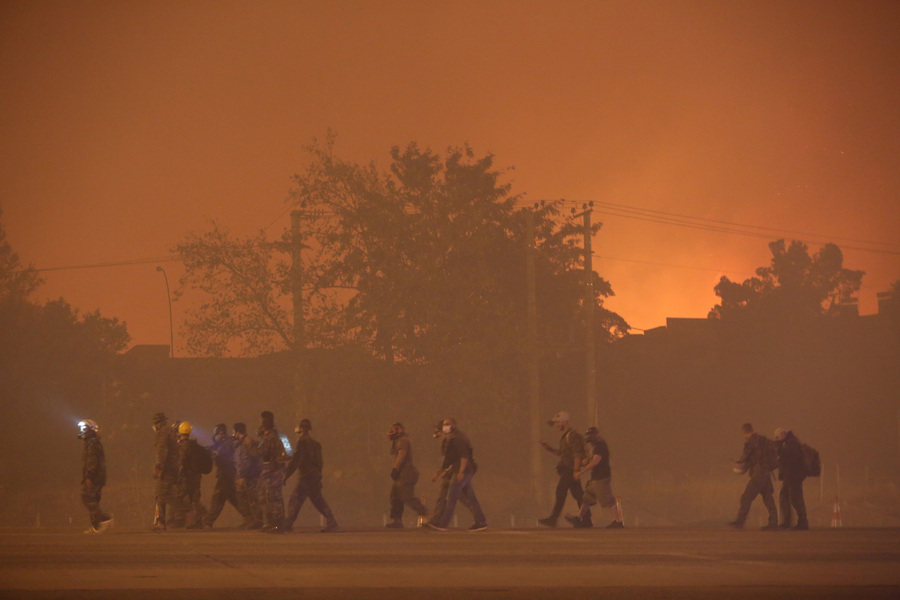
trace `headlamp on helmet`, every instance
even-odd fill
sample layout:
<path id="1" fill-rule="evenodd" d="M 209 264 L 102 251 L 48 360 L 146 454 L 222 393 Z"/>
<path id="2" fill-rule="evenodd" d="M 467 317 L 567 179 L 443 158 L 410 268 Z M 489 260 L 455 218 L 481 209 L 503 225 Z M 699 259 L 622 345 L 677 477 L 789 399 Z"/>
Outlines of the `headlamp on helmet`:
<path id="1" fill-rule="evenodd" d="M 84 438 L 89 436 L 96 435 L 99 431 L 99 427 L 96 422 L 89 419 L 85 419 L 78 423 L 79 431 L 78 438 Z"/>

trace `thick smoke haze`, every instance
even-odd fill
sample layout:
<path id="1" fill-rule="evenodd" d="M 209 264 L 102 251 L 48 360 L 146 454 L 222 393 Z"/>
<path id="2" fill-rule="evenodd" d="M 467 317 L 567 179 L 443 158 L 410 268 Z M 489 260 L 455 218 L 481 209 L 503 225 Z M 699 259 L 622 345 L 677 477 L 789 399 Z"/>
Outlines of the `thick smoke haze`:
<path id="1" fill-rule="evenodd" d="M 845 267 L 866 271 L 858 297 L 861 315 L 877 313 L 876 296 L 900 278 L 900 35 L 900 3 L 885 0 L 791 2 L 651 1 L 340 2 L 304 1 L 73 2 L 0 2 L 0 209 L 9 244 L 46 279 L 34 301 L 63 297 L 73 306 L 127 322 L 133 345 L 170 344 L 169 309 L 161 265 L 174 289 L 183 269 L 170 253 L 176 243 L 215 220 L 238 236 L 265 231 L 275 240 L 289 224 L 291 177 L 306 166 L 305 144 L 337 131 L 336 153 L 350 161 L 387 167 L 390 148 L 414 142 L 439 152 L 468 142 L 479 157 L 490 152 L 524 202 L 565 198 L 575 206 L 595 201 L 594 268 L 616 291 L 604 305 L 625 318 L 637 334 L 663 325 L 669 317 L 704 318 L 717 301 L 713 288 L 723 275 L 740 282 L 771 261 L 767 243 L 778 238 L 806 240 L 812 253 L 829 241 L 842 247 Z M 740 453 L 739 423 L 751 419 L 765 435 L 785 424 L 820 447 L 830 470 L 821 490 L 809 490 L 819 511 L 836 491 L 836 461 L 843 464 L 843 483 L 860 495 L 897 474 L 896 337 L 839 331 L 811 355 L 793 340 L 717 354 L 716 347 L 647 336 L 603 359 L 602 409 L 618 490 L 649 524 L 693 523 L 730 517 L 743 483 L 730 475 L 728 459 Z M 484 459 L 484 507 L 495 514 L 539 517 L 514 476 L 531 449 L 526 415 L 491 422 L 471 408 L 483 399 L 390 384 L 374 366 L 369 373 L 322 370 L 320 397 L 334 401 L 311 415 L 329 461 L 326 495 L 351 524 L 378 524 L 388 491 L 387 423 L 400 419 L 414 435 L 423 474 L 436 465 L 438 449 L 430 437 L 433 420 L 454 413 Z M 47 467 L 23 486 L 65 485 L 78 512 L 76 419 L 89 416 L 100 421 L 111 458 L 111 497 L 127 523 L 149 522 L 151 415 L 159 409 L 193 421 L 202 442 L 217 422 L 245 421 L 253 429 L 261 409 L 275 410 L 281 430 L 290 435 L 299 417 L 290 403 L 290 385 L 262 367 L 218 368 L 196 357 L 125 391 L 105 390 L 105 399 L 127 398 L 127 404 L 71 406 L 64 398 L 41 398 L 39 406 L 53 441 L 32 451 Z M 570 410 L 581 430 L 589 419 L 576 384 L 582 364 L 558 360 L 544 380 L 542 411 Z M 61 499 L 48 492 L 6 519 L 30 522 Z M 175 356 L 186 356 L 180 328 L 187 307 L 200 300 L 188 294 L 174 305 Z M 377 398 L 356 397 L 352 382 L 380 381 Z M 355 505 L 347 499 L 373 488 L 385 495 Z M 544 480 L 551 495 L 553 459 L 544 456 Z M 254 376 L 268 383 L 253 391 Z"/>

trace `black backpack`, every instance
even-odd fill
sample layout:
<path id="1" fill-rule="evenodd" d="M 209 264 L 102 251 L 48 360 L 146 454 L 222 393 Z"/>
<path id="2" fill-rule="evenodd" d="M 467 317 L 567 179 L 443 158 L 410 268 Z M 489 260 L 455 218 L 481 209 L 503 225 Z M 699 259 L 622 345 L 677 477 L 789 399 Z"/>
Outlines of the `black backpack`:
<path id="1" fill-rule="evenodd" d="M 813 477 L 817 477 L 821 475 L 821 462 L 819 452 L 815 449 L 807 444 L 801 442 L 801 453 L 807 476 Z"/>
<path id="2" fill-rule="evenodd" d="M 194 440 L 190 440 L 191 446 L 190 448 L 191 452 L 190 460 L 194 471 L 201 474 L 208 474 L 212 471 L 213 465 L 213 460 L 209 451 Z"/>

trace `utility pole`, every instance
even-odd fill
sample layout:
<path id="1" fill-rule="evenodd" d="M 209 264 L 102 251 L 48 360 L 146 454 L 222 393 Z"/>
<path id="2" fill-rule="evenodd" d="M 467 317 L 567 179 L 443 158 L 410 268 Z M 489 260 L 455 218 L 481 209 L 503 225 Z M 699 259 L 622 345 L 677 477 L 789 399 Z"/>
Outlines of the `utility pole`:
<path id="1" fill-rule="evenodd" d="M 307 403 L 306 338 L 303 305 L 303 294 L 302 290 L 303 274 L 301 258 L 301 252 L 303 247 L 301 231 L 301 224 L 302 212 L 294 209 L 291 213 L 291 285 L 293 309 L 293 332 L 295 364 L 293 382 L 294 397 L 297 414 L 296 422 L 306 417 Z"/>
<path id="2" fill-rule="evenodd" d="M 542 461 L 541 448 L 537 442 L 541 439 L 540 390 L 540 365 L 538 345 L 537 323 L 536 288 L 534 213 L 532 209 L 526 209 L 525 213 L 526 223 L 526 245 L 527 311 L 528 365 L 531 447 L 531 470 L 532 492 L 536 509 L 541 509 Z"/>
<path id="3" fill-rule="evenodd" d="M 594 297 L 591 238 L 591 217 L 593 202 L 583 205 L 583 212 L 573 216 L 583 218 L 584 252 L 584 313 L 585 327 L 584 336 L 585 370 L 586 381 L 585 386 L 587 417 L 592 424 L 597 425 L 596 374 L 595 337 L 594 314 Z"/>

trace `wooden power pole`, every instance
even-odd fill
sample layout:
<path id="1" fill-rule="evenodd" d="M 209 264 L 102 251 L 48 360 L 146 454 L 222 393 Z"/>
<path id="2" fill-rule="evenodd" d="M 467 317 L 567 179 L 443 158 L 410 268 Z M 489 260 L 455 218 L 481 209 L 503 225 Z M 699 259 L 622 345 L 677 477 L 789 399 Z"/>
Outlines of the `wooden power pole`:
<path id="1" fill-rule="evenodd" d="M 540 390 L 540 361 L 538 345 L 536 291 L 535 252 L 534 214 L 532 209 L 526 209 L 526 268 L 527 290 L 528 381 L 530 416 L 531 452 L 531 474 L 532 492 L 536 508 L 541 510 L 542 466 L 542 450 L 537 442 L 541 439 Z"/>
<path id="2" fill-rule="evenodd" d="M 307 400 L 306 337 L 304 317 L 302 284 L 303 280 L 303 271 L 301 259 L 301 252 L 303 247 L 301 229 L 302 212 L 294 209 L 291 213 L 291 284 L 293 311 L 293 348 L 294 360 L 293 387 L 296 415 L 296 423 L 307 416 Z"/>
<path id="3" fill-rule="evenodd" d="M 583 211 L 574 217 L 583 217 L 584 253 L 584 319 L 585 323 L 584 338 L 585 368 L 585 387 L 586 415 L 591 424 L 596 425 L 598 416 L 596 393 L 596 355 L 595 350 L 594 299 L 591 232 L 591 223 L 592 203 L 583 205 Z"/>

